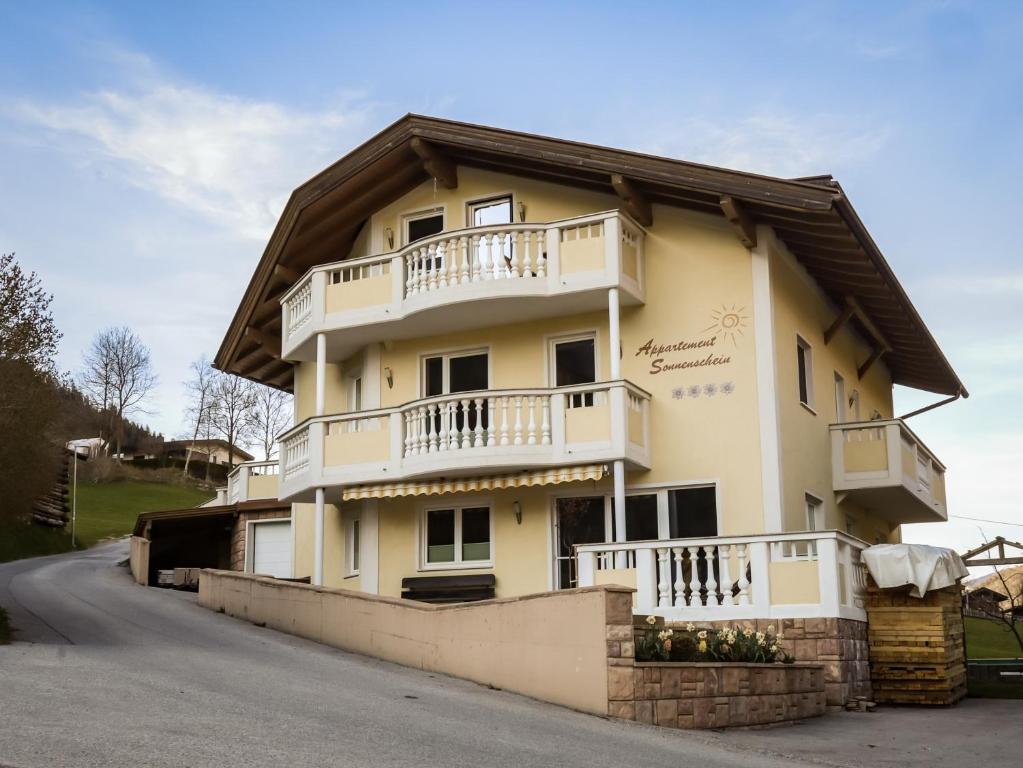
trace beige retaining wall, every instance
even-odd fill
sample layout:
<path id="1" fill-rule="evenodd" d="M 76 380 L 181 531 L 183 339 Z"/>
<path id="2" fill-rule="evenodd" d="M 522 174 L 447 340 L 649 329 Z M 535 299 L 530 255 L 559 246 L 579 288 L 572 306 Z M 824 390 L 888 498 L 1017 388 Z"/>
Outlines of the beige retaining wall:
<path id="1" fill-rule="evenodd" d="M 611 585 L 448 606 L 436 606 L 393 598 L 287 582 L 228 571 L 204 570 L 200 576 L 199 603 L 208 608 L 319 642 L 421 669 L 444 673 L 599 715 L 608 714 L 609 664 L 634 662 L 618 656 L 632 653 L 631 590 Z"/>
<path id="2" fill-rule="evenodd" d="M 137 583 L 143 586 L 148 586 L 149 559 L 150 541 L 144 538 L 136 536 L 132 536 L 130 540 L 130 553 L 129 562 L 131 574 Z"/>

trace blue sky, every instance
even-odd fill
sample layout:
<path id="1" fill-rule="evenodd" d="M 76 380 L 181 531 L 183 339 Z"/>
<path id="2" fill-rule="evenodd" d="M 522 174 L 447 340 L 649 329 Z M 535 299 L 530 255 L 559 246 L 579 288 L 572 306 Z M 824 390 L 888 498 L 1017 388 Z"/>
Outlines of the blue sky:
<path id="1" fill-rule="evenodd" d="M 290 189 L 402 114 L 411 111 L 606 144 L 784 176 L 832 172 L 842 184 L 973 396 L 912 421 L 913 428 L 949 466 L 950 508 L 954 514 L 1021 523 L 1017 477 L 1023 464 L 1023 269 L 1014 183 L 1023 173 L 1023 4 L 1010 2 L 680 4 L 654 3 L 374 4 L 230 2 L 40 4 L 0 1 L 0 250 L 14 250 L 55 295 L 55 313 L 65 334 L 60 364 L 77 370 L 83 348 L 100 327 L 127 322 L 151 345 L 161 382 L 146 420 L 169 435 L 179 432 L 188 362 L 215 349 Z M 1023 528 L 959 521 L 943 526 L 911 526 L 907 537 L 964 546 L 987 534 L 1023 538 Z M 899 390 L 899 412 L 933 401 L 929 395 Z"/>

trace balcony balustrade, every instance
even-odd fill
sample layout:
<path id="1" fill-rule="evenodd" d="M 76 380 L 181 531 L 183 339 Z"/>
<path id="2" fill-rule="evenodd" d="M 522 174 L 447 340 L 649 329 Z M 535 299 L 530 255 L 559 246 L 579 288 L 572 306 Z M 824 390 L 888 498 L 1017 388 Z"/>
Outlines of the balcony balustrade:
<path id="1" fill-rule="evenodd" d="M 618 287 L 623 305 L 643 303 L 643 230 L 624 213 L 611 211 L 549 223 L 525 223 L 478 227 L 441 233 L 415 242 L 396 252 L 322 265 L 310 270 L 282 296 L 282 355 L 289 360 L 314 360 L 314 335 L 328 331 L 331 356 L 343 355 L 368 342 L 464 330 L 468 319 L 478 322 L 478 316 L 451 308 L 486 300 L 488 324 L 496 325 L 607 308 L 606 289 Z"/>
<path id="2" fill-rule="evenodd" d="M 634 612 L 641 614 L 656 614 L 672 621 L 727 620 L 833 617 L 866 620 L 863 604 L 866 582 L 859 555 L 868 544 L 838 531 L 794 533 L 576 545 L 576 567 L 579 587 L 613 583 L 635 587 Z"/>
<path id="3" fill-rule="evenodd" d="M 281 436 L 281 499 L 296 501 L 308 501 L 316 487 L 342 486 L 521 470 L 624 460 L 630 468 L 649 468 L 649 394 L 625 380 L 567 387 L 475 391 L 420 399 L 398 407 L 311 418 Z"/>
<path id="4" fill-rule="evenodd" d="M 833 482 L 836 491 L 878 516 L 896 522 L 922 522 L 943 521 L 947 519 L 945 491 L 945 467 L 927 448 L 902 420 L 891 419 L 831 425 Z"/>
<path id="5" fill-rule="evenodd" d="M 279 462 L 275 461 L 255 461 L 239 464 L 228 476 L 228 483 L 226 495 L 226 502 L 232 504 L 259 499 L 278 499 L 278 484 Z"/>

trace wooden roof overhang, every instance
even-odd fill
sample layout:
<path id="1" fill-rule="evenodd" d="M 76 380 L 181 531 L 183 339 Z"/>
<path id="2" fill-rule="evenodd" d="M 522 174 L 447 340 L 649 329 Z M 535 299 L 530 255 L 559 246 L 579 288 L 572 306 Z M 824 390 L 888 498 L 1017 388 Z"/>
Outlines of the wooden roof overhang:
<path id="1" fill-rule="evenodd" d="M 291 363 L 280 360 L 281 294 L 310 267 L 344 258 L 368 216 L 431 177 L 448 186 L 457 184 L 457 166 L 470 166 L 619 195 L 623 208 L 639 220 L 649 219 L 653 202 L 729 218 L 745 245 L 755 242 L 755 224 L 768 224 L 842 312 L 854 305 L 847 318 L 876 346 L 872 361 L 882 354 L 895 383 L 951 396 L 968 394 L 838 184 L 828 176 L 781 179 L 569 141 L 408 114 L 292 192 L 215 358 L 216 367 L 290 391 L 293 387 Z"/>

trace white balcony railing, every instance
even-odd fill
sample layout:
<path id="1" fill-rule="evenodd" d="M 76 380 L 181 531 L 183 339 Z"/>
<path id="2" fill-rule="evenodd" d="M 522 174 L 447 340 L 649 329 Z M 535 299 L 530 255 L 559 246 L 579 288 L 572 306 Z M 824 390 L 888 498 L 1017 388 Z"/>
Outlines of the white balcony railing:
<path id="1" fill-rule="evenodd" d="M 723 620 L 765 618 L 841 617 L 866 620 L 863 604 L 865 577 L 859 554 L 868 544 L 838 531 L 810 532 L 577 545 L 576 564 L 579 586 L 616 583 L 637 588 L 633 611 L 642 614 L 656 614 L 671 620 Z"/>
<path id="2" fill-rule="evenodd" d="M 308 420 L 281 436 L 281 499 L 296 499 L 316 487 L 399 481 L 432 476 L 488 472 L 624 460 L 636 468 L 649 468 L 649 395 L 625 380 L 567 387 L 477 391 L 420 399 L 398 407 L 319 417 Z"/>
<path id="3" fill-rule="evenodd" d="M 635 304 L 643 302 L 643 231 L 632 219 L 616 210 L 548 223 L 524 223 L 484 226 L 442 233 L 418 241 L 395 252 L 315 266 L 282 296 L 282 351 L 285 357 L 303 358 L 311 353 L 302 347 L 318 331 L 357 334 L 363 344 L 376 326 L 386 325 L 388 338 L 401 331 L 395 325 L 406 321 L 413 330 L 413 315 L 463 302 L 592 293 L 594 309 L 607 303 L 600 292 L 612 286 L 622 289 L 622 302 Z M 512 303 L 501 318 L 507 322 L 527 319 L 537 314 L 557 314 L 555 304 L 543 310 L 523 303 Z M 591 307 L 579 305 L 572 311 L 588 311 Z M 443 332 L 443 318 L 434 321 Z M 452 319 L 452 323 L 462 323 L 465 317 Z"/>
<path id="4" fill-rule="evenodd" d="M 273 460 L 247 462 L 237 465 L 228 476 L 227 497 L 227 503 L 233 504 L 258 499 L 278 498 L 278 485 L 279 461 Z"/>
<path id="5" fill-rule="evenodd" d="M 947 519 L 945 491 L 945 467 L 901 419 L 890 419 L 830 425 L 834 491 L 865 500 L 874 512 L 895 522 L 915 522 L 942 521 Z"/>

